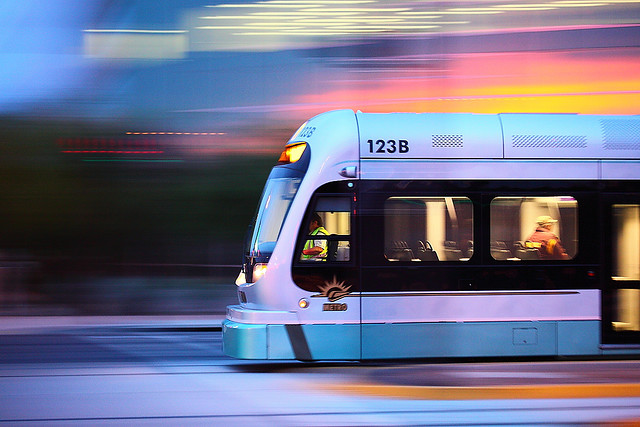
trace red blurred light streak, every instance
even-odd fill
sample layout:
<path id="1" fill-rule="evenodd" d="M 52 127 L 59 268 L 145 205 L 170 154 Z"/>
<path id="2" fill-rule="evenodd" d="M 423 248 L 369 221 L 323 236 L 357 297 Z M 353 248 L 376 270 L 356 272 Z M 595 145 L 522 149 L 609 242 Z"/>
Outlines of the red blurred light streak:
<path id="1" fill-rule="evenodd" d="M 63 150 L 62 153 L 68 153 L 91 154 L 161 154 L 165 152 L 160 150 L 141 151 L 119 150 Z"/>
<path id="2" fill-rule="evenodd" d="M 227 135 L 223 132 L 126 132 L 127 135 L 178 135 L 201 136 L 214 136 Z"/>

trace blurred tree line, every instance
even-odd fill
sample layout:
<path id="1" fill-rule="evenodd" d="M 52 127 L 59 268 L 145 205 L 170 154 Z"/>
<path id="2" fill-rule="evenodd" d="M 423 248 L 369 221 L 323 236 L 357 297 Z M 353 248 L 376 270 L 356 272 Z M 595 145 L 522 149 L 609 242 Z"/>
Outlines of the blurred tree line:
<path id="1" fill-rule="evenodd" d="M 119 127 L 26 118 L 2 118 L 0 123 L 0 251 L 7 257 L 23 256 L 35 259 L 52 269 L 68 272 L 108 268 L 130 264 L 240 264 L 242 242 L 269 170 L 277 160 L 277 153 L 257 155 L 248 152 L 241 154 L 186 155 L 176 148 L 156 141 L 151 148 L 162 148 L 162 156 L 115 153 L 123 150 L 104 150 L 109 144 L 120 148 L 125 130 Z M 136 147 L 136 139 L 124 140 L 125 148 Z"/>

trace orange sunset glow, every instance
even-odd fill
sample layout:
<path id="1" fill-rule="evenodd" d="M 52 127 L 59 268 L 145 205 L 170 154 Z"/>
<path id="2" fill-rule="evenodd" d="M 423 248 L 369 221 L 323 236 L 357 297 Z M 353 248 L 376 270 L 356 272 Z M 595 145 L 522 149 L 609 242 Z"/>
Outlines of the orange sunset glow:
<path id="1" fill-rule="evenodd" d="M 331 81 L 322 93 L 302 95 L 298 100 L 298 105 L 313 105 L 331 108 L 350 108 L 376 112 L 400 111 L 409 112 L 463 112 L 486 113 L 515 112 L 549 112 L 595 114 L 640 114 L 640 48 L 618 48 L 601 52 L 595 49 L 541 52 L 474 53 L 443 56 L 439 62 L 445 68 L 392 71 L 355 83 L 351 81 Z"/>

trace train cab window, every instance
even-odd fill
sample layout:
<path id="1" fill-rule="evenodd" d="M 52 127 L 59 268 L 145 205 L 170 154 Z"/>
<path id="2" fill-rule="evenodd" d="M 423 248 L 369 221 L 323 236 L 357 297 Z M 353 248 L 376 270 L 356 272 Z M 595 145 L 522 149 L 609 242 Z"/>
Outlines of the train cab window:
<path id="1" fill-rule="evenodd" d="M 553 196 L 551 197 L 497 197 L 492 200 L 490 206 L 490 254 L 496 260 L 521 261 L 558 260 L 569 260 L 574 258 L 577 252 L 577 217 L 578 203 L 573 197 L 565 196 Z"/>
<path id="2" fill-rule="evenodd" d="M 613 264 L 613 281 L 617 285 L 616 306 L 615 318 L 613 324 L 615 330 L 626 331 L 640 331 L 640 289 L 638 289 L 640 280 L 640 205 L 630 204 L 613 205 L 613 246 L 612 250 Z"/>
<path id="3" fill-rule="evenodd" d="M 471 200 L 465 197 L 392 197 L 385 200 L 384 211 L 384 226 L 385 258 L 390 262 L 407 261 L 418 262 L 441 261 L 468 261 L 473 254 L 473 206 Z"/>
<path id="4" fill-rule="evenodd" d="M 303 226 L 307 229 L 302 233 L 304 237 L 304 243 L 299 260 L 303 262 L 321 262 L 325 261 L 336 262 L 346 262 L 351 260 L 350 247 L 351 237 L 351 201 L 349 197 L 331 196 L 323 196 L 317 198 L 310 215 Z"/>

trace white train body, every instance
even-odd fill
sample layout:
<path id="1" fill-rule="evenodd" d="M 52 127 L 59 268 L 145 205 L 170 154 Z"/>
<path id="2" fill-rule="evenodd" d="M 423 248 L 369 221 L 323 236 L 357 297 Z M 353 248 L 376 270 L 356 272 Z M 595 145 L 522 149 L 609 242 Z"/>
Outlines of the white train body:
<path id="1" fill-rule="evenodd" d="M 225 352 L 232 357 L 257 359 L 344 360 L 433 357 L 599 355 L 640 351 L 640 217 L 640 117 L 549 114 L 372 114 L 336 111 L 317 116 L 303 125 L 287 144 L 294 157 L 284 154 L 267 183 L 238 285 L 239 305 L 229 306 L 223 328 Z M 565 253 L 550 259 L 528 236 L 543 216 L 551 218 Z M 308 234 L 313 212 L 320 215 L 326 234 Z M 305 255 L 312 246 L 321 248 L 321 254 Z"/>

